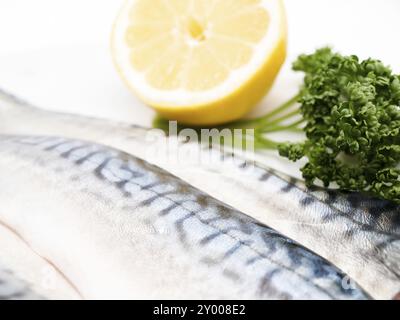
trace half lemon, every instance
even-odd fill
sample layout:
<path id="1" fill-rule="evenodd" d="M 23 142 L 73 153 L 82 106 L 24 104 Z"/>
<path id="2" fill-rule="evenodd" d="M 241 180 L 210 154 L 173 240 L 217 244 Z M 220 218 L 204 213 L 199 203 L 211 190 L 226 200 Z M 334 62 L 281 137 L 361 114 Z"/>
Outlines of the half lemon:
<path id="1" fill-rule="evenodd" d="M 127 0 L 124 5 L 115 23 L 112 38 L 112 54 L 119 73 L 128 85 L 143 101 L 158 111 L 163 117 L 192 125 L 214 125 L 236 120 L 242 117 L 256 105 L 269 90 L 286 57 L 287 29 L 285 11 L 281 0 Z"/>

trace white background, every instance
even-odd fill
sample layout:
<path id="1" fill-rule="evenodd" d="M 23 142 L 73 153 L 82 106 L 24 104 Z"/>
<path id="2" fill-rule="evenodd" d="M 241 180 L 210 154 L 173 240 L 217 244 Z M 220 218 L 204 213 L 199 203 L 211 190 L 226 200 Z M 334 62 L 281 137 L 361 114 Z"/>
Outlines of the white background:
<path id="1" fill-rule="evenodd" d="M 0 0 L 0 87 L 8 90 L 27 99 L 44 108 L 87 114 L 144 124 L 148 124 L 153 115 L 152 111 L 140 103 L 124 86 L 114 70 L 109 50 L 110 35 L 113 22 L 123 0 Z M 400 0 L 285 0 L 288 14 L 290 36 L 289 43 L 289 57 L 272 91 L 257 109 L 256 113 L 260 113 L 284 100 L 297 90 L 300 75 L 295 75 L 290 69 L 290 63 L 300 53 L 312 51 L 316 48 L 327 44 L 344 53 L 379 58 L 400 73 Z"/>

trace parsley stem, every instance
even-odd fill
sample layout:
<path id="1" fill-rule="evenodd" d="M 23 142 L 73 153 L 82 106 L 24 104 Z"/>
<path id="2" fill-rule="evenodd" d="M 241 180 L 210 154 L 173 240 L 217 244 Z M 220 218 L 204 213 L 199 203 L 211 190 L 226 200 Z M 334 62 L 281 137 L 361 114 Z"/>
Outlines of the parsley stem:
<path id="1" fill-rule="evenodd" d="M 253 119 L 247 120 L 242 120 L 236 121 L 228 125 L 229 128 L 238 128 L 236 129 L 243 128 L 241 129 L 248 128 L 252 128 L 264 126 L 269 120 L 274 119 L 274 122 L 279 119 L 279 118 L 275 120 L 274 117 L 279 116 L 285 111 L 291 107 L 298 101 L 301 96 L 302 95 L 298 94 L 297 95 L 287 101 L 269 113 L 261 117 Z M 296 112 L 298 113 L 298 109 Z"/>
<path id="2" fill-rule="evenodd" d="M 301 94 L 297 94 L 297 95 L 293 97 L 269 113 L 255 120 L 264 122 L 271 119 L 285 111 L 298 102 L 298 101 L 301 96 Z"/>
<path id="3" fill-rule="evenodd" d="M 302 128 L 298 127 L 300 125 L 304 123 L 306 121 L 303 119 L 301 119 L 289 125 L 274 125 L 272 126 L 268 125 L 268 127 L 261 129 L 260 130 L 264 133 L 270 133 L 274 132 L 287 130 L 292 131 L 302 131 Z"/>
<path id="4" fill-rule="evenodd" d="M 298 109 L 291 112 L 273 120 L 273 121 L 265 123 L 261 123 L 258 128 L 264 128 L 268 129 L 268 127 L 273 127 L 277 125 L 278 125 L 284 121 L 293 117 L 299 114 L 300 110 Z"/>
<path id="5" fill-rule="evenodd" d="M 279 143 L 276 142 L 260 135 L 256 135 L 255 138 L 254 145 L 256 149 L 261 149 L 276 150 L 278 147 Z"/>

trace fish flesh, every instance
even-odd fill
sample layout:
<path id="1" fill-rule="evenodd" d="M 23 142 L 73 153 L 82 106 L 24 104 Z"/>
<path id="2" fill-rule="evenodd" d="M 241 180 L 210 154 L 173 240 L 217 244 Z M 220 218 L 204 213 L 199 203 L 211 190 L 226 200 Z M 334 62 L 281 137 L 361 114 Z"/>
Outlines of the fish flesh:
<path id="1" fill-rule="evenodd" d="M 3 93 L 0 100 L 0 132 L 12 134 L 43 135 L 52 135 L 85 139 L 117 148 L 154 164 L 168 171 L 215 198 L 264 223 L 305 246 L 333 263 L 359 283 L 369 294 L 378 299 L 390 299 L 400 292 L 400 212 L 399 207 L 391 203 L 355 193 L 346 194 L 333 190 L 308 190 L 302 183 L 273 171 L 262 164 L 247 160 L 239 156 L 224 153 L 219 150 L 207 150 L 212 160 L 198 163 L 198 144 L 170 143 L 170 138 L 161 135 L 153 139 L 148 136 L 149 130 L 142 127 L 79 116 L 49 112 L 32 106 L 9 94 Z M 163 150 L 168 145 L 168 153 L 153 154 L 158 150 Z M 179 154 L 184 154 L 176 161 L 168 155 Z"/>
<path id="2" fill-rule="evenodd" d="M 201 192 L 163 170 L 133 156 L 111 148 L 83 141 L 49 137 L 0 136 L 0 220 L 19 234 L 34 250 L 54 264 L 77 289 L 84 298 L 103 299 L 274 299 L 369 299 L 368 295 L 339 270 L 323 259 L 273 230 Z"/>
<path id="3" fill-rule="evenodd" d="M 12 271 L 4 266 L 0 262 L 0 301 L 3 300 L 43 300 L 44 298 L 33 291 L 28 284 L 23 281 L 14 275 Z"/>

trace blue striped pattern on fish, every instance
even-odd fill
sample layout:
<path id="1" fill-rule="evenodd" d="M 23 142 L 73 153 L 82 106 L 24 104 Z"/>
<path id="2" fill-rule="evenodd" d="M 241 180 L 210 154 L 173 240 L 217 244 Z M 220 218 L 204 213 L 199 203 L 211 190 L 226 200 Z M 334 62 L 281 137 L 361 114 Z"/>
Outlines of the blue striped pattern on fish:
<path id="1" fill-rule="evenodd" d="M 400 293 L 400 213 L 399 206 L 388 201 L 374 198 L 364 194 L 356 193 L 345 193 L 316 187 L 311 189 L 307 188 L 302 182 L 270 169 L 259 163 L 242 165 L 248 161 L 242 158 L 243 164 L 237 164 L 238 156 L 235 161 L 229 161 L 234 171 L 226 172 L 224 176 L 234 176 L 234 181 L 251 181 L 251 186 L 240 186 L 250 193 L 253 205 L 242 204 L 232 198 L 221 194 L 218 198 L 228 203 L 275 228 L 317 252 L 333 263 L 339 266 L 360 283 L 376 298 L 389 299 Z M 260 208 L 268 209 L 268 215 L 262 212 L 256 212 Z M 227 153 L 223 155 L 226 162 L 232 155 Z M 217 191 L 212 189 L 211 194 L 215 195 Z"/>
<path id="2" fill-rule="evenodd" d="M 390 203 L 354 193 L 346 194 L 331 190 L 308 190 L 299 182 L 288 177 L 284 177 L 259 163 L 248 163 L 237 154 L 233 160 L 230 154 L 214 150 L 213 162 L 205 164 L 201 163 L 195 158 L 197 146 L 179 144 L 169 152 L 176 153 L 183 148 L 193 148 L 193 152 L 189 149 L 179 163 L 171 161 L 165 155 L 155 156 L 148 151 L 162 149 L 168 142 L 168 138 L 160 137 L 151 141 L 145 140 L 148 129 L 130 125 L 73 115 L 53 113 L 36 108 L 16 98 L 4 93 L 1 97 L 0 110 L 0 132 L 12 134 L 45 135 L 53 135 L 74 138 L 82 138 L 114 147 L 139 157 L 159 166 L 223 202 L 270 226 L 332 262 L 352 277 L 375 298 L 390 299 L 400 291 L 400 250 L 399 246 L 400 212 L 399 207 Z"/>
<path id="3" fill-rule="evenodd" d="M 321 258 L 271 229 L 217 201 L 161 169 L 129 155 L 106 147 L 85 142 L 60 138 L 36 137 L 9 137 L 0 137 L 0 187 L 0 219 L 15 229 L 43 255 L 55 264 L 86 297 L 95 297 L 99 291 L 100 297 L 145 298 L 151 297 L 166 298 L 253 298 L 286 299 L 300 298 L 315 299 L 364 299 L 368 297 L 360 288 L 346 288 L 346 277 L 337 269 Z M 66 252 L 56 247 L 57 239 L 51 244 L 43 238 L 48 231 L 48 240 L 53 235 L 65 236 Z M 79 229 L 79 248 L 69 248 L 68 240 L 74 240 L 75 228 Z M 90 269 L 91 263 L 101 270 L 103 264 L 111 263 L 106 274 Z M 87 248 L 92 248 L 92 262 L 85 256 L 91 251 Z M 137 287 L 139 279 L 145 280 L 142 286 Z M 34 181 L 33 186 L 23 186 L 30 181 Z M 101 286 L 107 276 L 108 286 Z M 57 201 L 66 197 L 65 203 Z M 21 190 L 14 198 L 15 190 Z"/>

